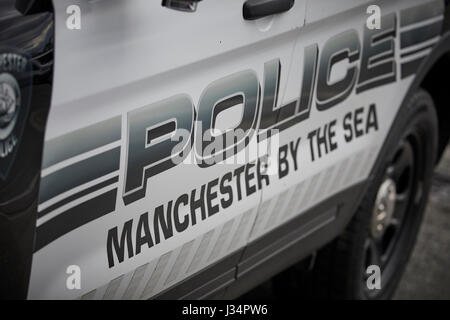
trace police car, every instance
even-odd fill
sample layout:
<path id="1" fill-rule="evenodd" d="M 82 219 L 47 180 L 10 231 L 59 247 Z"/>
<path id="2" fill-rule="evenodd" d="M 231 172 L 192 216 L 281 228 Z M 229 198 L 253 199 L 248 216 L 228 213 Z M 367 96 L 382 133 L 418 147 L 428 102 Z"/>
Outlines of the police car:
<path id="1" fill-rule="evenodd" d="M 279 288 L 299 287 L 310 297 L 353 299 L 386 299 L 393 294 L 415 242 L 430 189 L 431 175 L 450 137 L 446 76 L 450 69 L 447 0 L 163 0 L 0 0 L 0 296 L 4 298 L 52 299 L 164 299 L 235 298 L 300 261 L 308 261 L 308 272 L 298 269 Z M 368 282 L 376 270 L 379 276 L 371 287 Z"/>

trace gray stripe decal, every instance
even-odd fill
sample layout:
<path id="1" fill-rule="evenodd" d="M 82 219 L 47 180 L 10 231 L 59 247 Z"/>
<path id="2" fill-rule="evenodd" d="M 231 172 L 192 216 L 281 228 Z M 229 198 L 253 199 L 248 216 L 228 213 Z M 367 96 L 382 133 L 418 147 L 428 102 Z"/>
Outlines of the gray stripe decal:
<path id="1" fill-rule="evenodd" d="M 114 299 L 116 293 L 121 283 L 124 276 L 125 275 L 122 275 L 118 277 L 110 282 L 104 296 L 103 295 L 103 300 L 110 300 Z"/>
<path id="2" fill-rule="evenodd" d="M 419 44 L 440 35 L 442 28 L 442 21 L 438 21 L 438 22 L 425 26 L 408 31 L 401 34 L 401 48 L 404 49 L 404 48 Z"/>
<path id="3" fill-rule="evenodd" d="M 121 116 L 115 117 L 72 132 L 50 140 L 46 142 L 44 148 L 43 163 L 42 165 L 44 169 L 70 158 L 92 150 L 103 146 L 121 139 Z"/>
<path id="4" fill-rule="evenodd" d="M 194 242 L 194 240 L 191 241 L 183 245 L 177 258 L 166 280 L 165 285 L 167 285 L 173 282 L 177 279 L 180 273 L 184 263 L 190 252 Z"/>
<path id="5" fill-rule="evenodd" d="M 96 289 L 93 290 L 85 294 L 81 297 L 81 300 L 94 300 L 96 292 Z"/>
<path id="6" fill-rule="evenodd" d="M 438 1 L 431 2 L 411 8 L 407 9 L 401 11 L 401 27 L 403 27 L 429 19 L 430 19 L 443 14 L 444 10 L 444 0 L 436 0 Z"/>
<path id="7" fill-rule="evenodd" d="M 122 299 L 125 300 L 132 300 L 145 274 L 145 272 L 148 266 L 148 262 L 135 270 L 131 280 Z"/>
<path id="8" fill-rule="evenodd" d="M 71 165 L 42 178 L 41 181 L 40 188 L 39 203 L 42 203 L 64 192 L 110 173 L 119 169 L 120 159 L 120 147 L 116 147 L 116 148 L 94 156 Z"/>
<path id="9" fill-rule="evenodd" d="M 145 288 L 143 294 L 142 292 L 141 298 L 147 297 L 149 295 L 153 292 L 165 270 L 167 264 L 169 260 L 172 253 L 173 252 L 169 252 L 160 257 L 160 258 Z"/>
<path id="10" fill-rule="evenodd" d="M 401 54 L 401 58 L 403 58 L 411 56 L 427 50 L 432 49 L 434 48 L 435 44 L 434 44 L 418 49 L 414 50 L 410 52 L 404 53 Z"/>
<path id="11" fill-rule="evenodd" d="M 198 248 L 192 260 L 188 270 L 187 272 L 191 272 L 197 269 L 199 266 L 201 262 L 205 252 L 207 249 L 211 239 L 214 233 L 214 230 L 212 230 L 207 233 L 203 235 L 202 239 Z"/>

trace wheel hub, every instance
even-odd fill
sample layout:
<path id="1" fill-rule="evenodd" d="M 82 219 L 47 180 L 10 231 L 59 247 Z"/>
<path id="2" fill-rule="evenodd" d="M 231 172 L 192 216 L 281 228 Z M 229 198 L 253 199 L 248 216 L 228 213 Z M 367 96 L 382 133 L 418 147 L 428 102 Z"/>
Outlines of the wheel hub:
<path id="1" fill-rule="evenodd" d="M 371 233 L 374 238 L 378 238 L 382 236 L 388 226 L 389 226 L 392 219 L 395 208 L 395 204 L 397 196 L 396 187 L 395 183 L 391 178 L 386 178 L 379 188 L 376 199 L 372 217 L 371 228 Z"/>

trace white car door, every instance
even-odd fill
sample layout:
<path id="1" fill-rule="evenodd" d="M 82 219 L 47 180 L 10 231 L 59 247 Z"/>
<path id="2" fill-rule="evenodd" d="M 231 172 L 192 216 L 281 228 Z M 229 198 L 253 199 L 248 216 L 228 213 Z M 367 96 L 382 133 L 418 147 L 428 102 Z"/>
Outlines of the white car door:
<path id="1" fill-rule="evenodd" d="M 150 298 L 238 250 L 246 245 L 261 198 L 261 188 L 256 177 L 259 166 L 239 162 L 207 161 L 222 155 L 232 159 L 245 152 L 256 138 L 260 120 L 260 107 L 265 94 L 271 100 L 272 87 L 277 86 L 280 100 L 286 92 L 294 45 L 305 19 L 305 0 L 246 1 L 242 0 L 205 0 L 200 2 L 195 12 L 185 12 L 193 7 L 173 8 L 162 6 L 161 1 L 135 0 L 54 0 L 56 34 L 54 88 L 52 103 L 47 125 L 39 202 L 36 242 L 29 293 L 29 298 Z M 234 144 L 207 151 L 209 144 L 201 141 L 204 130 L 210 129 L 241 130 L 245 135 Z M 162 1 L 167 5 L 182 5 L 181 1 Z M 270 123 L 270 114 L 261 118 Z M 211 134 L 219 142 L 220 135 Z M 265 80 L 278 79 L 276 83 Z"/>
<path id="2" fill-rule="evenodd" d="M 297 234 L 300 238 L 334 220 L 339 213 L 340 200 L 333 201 L 332 209 L 317 214 L 318 210 L 308 210 L 324 204 L 326 200 L 352 187 L 358 190 L 358 185 L 367 179 L 381 147 L 420 63 L 438 40 L 442 24 L 440 13 L 443 4 L 437 0 L 435 7 L 421 0 L 385 1 L 347 0 L 343 1 L 325 0 L 310 0 L 307 4 L 306 22 L 297 39 L 291 70 L 283 100 L 276 107 L 280 110 L 276 124 L 271 128 L 280 130 L 272 139 L 279 146 L 273 160 L 275 172 L 269 188 L 264 189 L 261 207 L 251 235 L 252 242 L 282 225 L 293 224 L 294 217 L 304 232 Z M 373 14 L 379 14 L 380 22 L 379 27 L 371 28 Z M 243 258 L 247 259 L 257 251 L 251 246 Z M 267 247 L 274 238 L 267 237 Z M 405 4 L 413 9 L 404 11 Z M 315 214 L 304 216 L 307 211 Z M 356 198 L 359 192 L 353 192 Z M 264 246 L 259 242 L 258 248 Z"/>

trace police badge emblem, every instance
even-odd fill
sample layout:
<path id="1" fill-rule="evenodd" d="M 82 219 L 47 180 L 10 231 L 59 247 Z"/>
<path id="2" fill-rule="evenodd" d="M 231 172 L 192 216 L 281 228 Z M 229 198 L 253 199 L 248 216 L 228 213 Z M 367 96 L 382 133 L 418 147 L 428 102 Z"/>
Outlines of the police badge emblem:
<path id="1" fill-rule="evenodd" d="M 17 53 L 1 53 L 0 56 L 0 178 L 5 179 L 13 163 L 20 141 L 22 135 L 28 112 L 28 106 L 31 96 L 31 69 L 30 64 L 27 58 Z"/>

